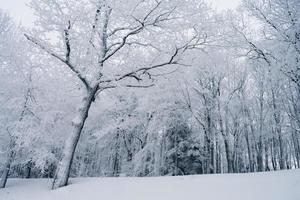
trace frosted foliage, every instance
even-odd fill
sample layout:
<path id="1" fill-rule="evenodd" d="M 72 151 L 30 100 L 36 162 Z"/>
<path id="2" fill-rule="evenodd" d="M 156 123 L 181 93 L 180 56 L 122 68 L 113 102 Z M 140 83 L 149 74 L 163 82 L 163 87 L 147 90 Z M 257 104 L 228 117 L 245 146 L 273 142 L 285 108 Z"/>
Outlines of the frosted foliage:
<path id="1" fill-rule="evenodd" d="M 298 0 L 244 0 L 236 10 L 215 11 L 205 1 L 193 0 L 52 0 L 32 0 L 29 5 L 35 14 L 35 25 L 31 28 L 25 29 L 15 24 L 7 14 L 0 10 L 0 176 L 0 188 L 17 183 L 20 179 L 9 178 L 52 178 L 52 190 L 68 185 L 70 177 L 125 177 L 179 176 L 203 174 L 242 173 L 273 171 L 300 168 L 300 70 L 299 66 L 300 52 L 300 5 Z M 83 178 L 69 182 L 77 187 Z M 20 182 L 37 184 L 40 180 Z M 265 183 L 262 190 L 271 186 Z M 57 194 L 65 190 L 59 189 Z"/>

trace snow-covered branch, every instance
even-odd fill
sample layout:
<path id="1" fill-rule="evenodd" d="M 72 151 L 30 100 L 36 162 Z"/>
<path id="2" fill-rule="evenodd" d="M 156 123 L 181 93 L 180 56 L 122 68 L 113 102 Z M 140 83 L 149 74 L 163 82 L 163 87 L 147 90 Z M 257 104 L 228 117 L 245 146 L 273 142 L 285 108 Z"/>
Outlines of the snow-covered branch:
<path id="1" fill-rule="evenodd" d="M 38 40 L 34 38 L 27 34 L 24 34 L 25 37 L 34 44 L 36 45 L 50 55 L 67 65 L 69 69 L 71 69 L 81 81 L 85 86 L 88 90 L 90 87 L 90 86 L 88 82 L 84 76 L 83 78 L 83 76 L 77 68 L 76 70 L 76 66 L 70 62 L 70 46 L 69 39 L 66 38 L 66 46 L 67 50 L 66 54 L 66 58 L 61 57 L 61 56 L 54 52 L 49 48 L 45 45 L 44 45 Z"/>

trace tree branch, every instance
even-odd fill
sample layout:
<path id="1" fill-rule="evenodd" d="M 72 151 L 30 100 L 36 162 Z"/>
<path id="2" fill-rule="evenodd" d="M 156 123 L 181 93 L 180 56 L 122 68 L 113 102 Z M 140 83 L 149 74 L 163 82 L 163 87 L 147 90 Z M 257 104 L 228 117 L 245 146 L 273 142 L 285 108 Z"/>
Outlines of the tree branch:
<path id="1" fill-rule="evenodd" d="M 160 6 L 162 2 L 163 1 L 157 1 L 156 5 L 148 12 L 142 20 L 137 19 L 133 15 L 133 19 L 139 23 L 140 24 L 135 27 L 129 28 L 131 27 L 123 27 L 115 29 L 115 30 L 108 34 L 108 38 L 109 37 L 120 31 L 129 30 L 131 30 L 122 37 L 121 41 L 112 44 L 107 48 L 107 52 L 106 56 L 99 62 L 103 63 L 108 60 L 108 59 L 114 55 L 126 45 L 128 40 L 131 36 L 139 34 L 142 31 L 146 28 L 150 26 L 156 26 L 160 23 L 170 19 L 170 15 L 173 13 L 176 8 L 171 9 L 164 12 L 158 15 L 153 17 L 155 19 L 151 20 L 150 21 L 151 16 Z"/>
<path id="2" fill-rule="evenodd" d="M 83 77 L 79 70 L 77 70 L 75 66 L 70 62 L 70 51 L 68 51 L 68 48 L 70 48 L 70 44 L 67 43 L 68 39 L 64 41 L 66 41 L 66 46 L 67 50 L 66 55 L 66 59 L 62 58 L 62 57 L 51 50 L 44 45 L 36 39 L 26 34 L 24 34 L 25 38 L 40 48 L 53 57 L 57 59 L 67 65 L 71 71 L 73 71 L 76 75 L 81 81 L 84 85 L 85 85 L 86 89 L 90 89 L 90 86 L 88 82 L 85 77 Z"/>

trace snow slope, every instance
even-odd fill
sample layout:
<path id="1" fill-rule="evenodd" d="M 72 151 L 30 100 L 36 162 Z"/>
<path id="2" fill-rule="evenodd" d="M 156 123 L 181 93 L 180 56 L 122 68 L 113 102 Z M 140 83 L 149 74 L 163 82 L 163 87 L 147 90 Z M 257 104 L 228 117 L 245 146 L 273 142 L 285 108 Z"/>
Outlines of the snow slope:
<path id="1" fill-rule="evenodd" d="M 183 200 L 196 200 L 200 199 L 207 200 L 300 200 L 300 170 L 287 171 L 264 173 L 246 174 L 214 175 L 187 176 L 183 177 L 169 177 L 147 178 L 84 178 L 72 179 L 69 186 L 53 191 L 50 190 L 51 180 L 43 179 L 19 180 L 21 179 L 10 179 L 6 189 L 0 190 L 0 200 Z"/>

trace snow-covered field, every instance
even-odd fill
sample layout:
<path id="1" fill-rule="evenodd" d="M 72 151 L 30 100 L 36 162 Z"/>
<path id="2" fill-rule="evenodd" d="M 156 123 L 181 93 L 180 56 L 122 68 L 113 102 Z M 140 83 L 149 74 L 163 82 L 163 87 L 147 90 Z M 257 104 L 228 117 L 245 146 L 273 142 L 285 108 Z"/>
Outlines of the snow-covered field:
<path id="1" fill-rule="evenodd" d="M 18 179 L 10 179 L 6 189 L 0 190 L 0 200 L 183 200 L 196 200 L 200 199 L 209 200 L 300 200 L 300 170 L 250 174 L 228 175 L 205 175 L 197 176 L 175 177 L 143 178 L 86 178 L 72 179 L 69 186 L 53 191 L 50 190 L 51 180 L 41 179 L 22 180 Z"/>

